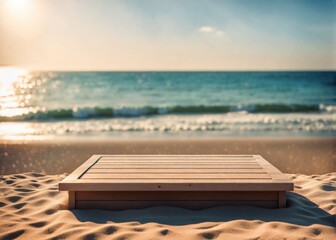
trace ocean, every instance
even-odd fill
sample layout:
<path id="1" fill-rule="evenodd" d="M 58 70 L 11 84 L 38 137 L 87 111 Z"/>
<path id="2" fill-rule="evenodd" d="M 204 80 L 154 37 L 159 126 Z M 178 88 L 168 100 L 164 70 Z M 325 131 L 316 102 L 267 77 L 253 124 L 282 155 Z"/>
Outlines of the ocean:
<path id="1" fill-rule="evenodd" d="M 287 72 L 283 71 L 251 72 L 38 72 L 34 71 L 17 74 L 0 74 L 0 139 L 48 139 L 71 138 L 124 138 L 207 137 L 264 136 L 335 136 L 336 130 L 336 71 L 317 72 L 309 71 Z"/>

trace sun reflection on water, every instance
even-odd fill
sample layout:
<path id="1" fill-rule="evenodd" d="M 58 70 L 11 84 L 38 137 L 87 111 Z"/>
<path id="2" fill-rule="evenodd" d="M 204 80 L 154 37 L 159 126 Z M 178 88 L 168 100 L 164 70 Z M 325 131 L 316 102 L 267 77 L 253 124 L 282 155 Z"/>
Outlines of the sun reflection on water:
<path id="1" fill-rule="evenodd" d="M 11 117 L 21 115 L 28 113 L 31 109 L 29 103 L 32 97 L 26 90 L 27 88 L 31 88 L 31 83 L 29 83 L 29 78 L 30 74 L 27 70 L 23 69 L 15 68 L 0 68 L 0 117 Z"/>
<path id="2" fill-rule="evenodd" d="M 52 137 L 43 135 L 39 135 L 37 134 L 38 130 L 38 126 L 34 126 L 34 123 L 24 122 L 0 122 L 0 141 L 5 140 L 12 141 L 20 141 L 39 140 L 43 140 L 52 139 Z"/>
<path id="3" fill-rule="evenodd" d="M 39 106 L 43 100 L 44 94 L 39 94 L 45 90 L 41 86 L 52 75 L 38 72 L 30 72 L 24 69 L 14 68 L 10 67 L 4 68 L 0 68 L 0 140 L 21 140 L 44 139 L 36 135 L 40 128 L 33 123 L 25 121 L 25 117 L 32 113 L 43 110 L 43 106 Z M 19 122 L 15 121 L 19 120 Z"/>
<path id="4" fill-rule="evenodd" d="M 17 123 L 11 122 L 9 123 L 4 123 L 0 124 L 0 136 L 13 135 L 24 135 L 31 134 L 35 131 L 31 127 L 29 123 Z"/>

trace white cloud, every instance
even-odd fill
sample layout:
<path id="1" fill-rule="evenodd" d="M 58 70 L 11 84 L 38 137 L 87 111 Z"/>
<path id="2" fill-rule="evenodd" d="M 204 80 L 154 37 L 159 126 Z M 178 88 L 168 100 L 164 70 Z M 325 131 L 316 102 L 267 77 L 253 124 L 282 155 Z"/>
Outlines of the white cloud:
<path id="1" fill-rule="evenodd" d="M 219 35 L 217 36 L 221 36 L 224 35 L 224 31 L 214 28 L 216 27 L 208 26 L 203 26 L 199 28 L 198 31 L 200 32 L 210 34 L 208 33 Z"/>
<path id="2" fill-rule="evenodd" d="M 208 33 L 216 31 L 215 30 L 215 28 L 211 26 L 203 26 L 199 28 L 198 30 L 199 32 Z"/>

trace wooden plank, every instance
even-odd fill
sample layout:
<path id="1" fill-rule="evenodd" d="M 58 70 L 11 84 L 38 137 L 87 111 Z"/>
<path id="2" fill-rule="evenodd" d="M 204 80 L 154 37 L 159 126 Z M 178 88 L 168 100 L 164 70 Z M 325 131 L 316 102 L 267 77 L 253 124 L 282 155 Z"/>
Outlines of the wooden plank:
<path id="1" fill-rule="evenodd" d="M 141 164 L 132 164 L 134 165 L 126 164 L 95 164 L 90 168 L 102 168 L 106 169 L 111 168 L 118 169 L 116 168 L 127 169 L 135 169 L 133 168 L 140 169 L 149 169 L 153 168 L 166 169 L 183 169 L 187 168 L 191 169 L 196 168 L 202 168 L 207 169 L 211 168 L 218 169 L 264 169 L 258 165 L 254 164 L 255 165 L 243 165 L 231 164 L 227 165 L 209 164 L 210 165 L 204 164 L 197 164 L 191 165 L 183 164 L 145 164 L 147 165 Z"/>
<path id="2" fill-rule="evenodd" d="M 117 155 L 115 156 L 102 156 L 102 159 L 116 159 L 114 158 L 123 159 L 121 158 L 128 159 L 145 159 L 143 158 L 150 159 L 156 159 L 160 158 L 169 159 L 176 159 L 180 158 L 189 159 L 206 159 L 204 158 L 211 159 L 252 159 L 256 157 L 254 156 L 244 157 L 236 156 L 216 155 L 200 155 L 196 156 L 192 155 L 165 155 L 167 156 L 161 155 L 157 155 L 145 156 L 141 155 L 135 156 L 122 155 Z"/>
<path id="3" fill-rule="evenodd" d="M 130 155 L 126 154 L 124 155 L 100 155 L 103 159 L 108 158 L 256 158 L 254 157 L 258 155 L 210 155 L 206 154 L 200 155 L 173 155 L 175 154 L 169 155 L 145 155 Z"/>
<path id="4" fill-rule="evenodd" d="M 163 205 L 171 204 L 195 209 L 218 205 L 243 205 L 256 204 L 261 206 L 286 207 L 286 191 L 293 190 L 293 183 L 282 173 L 259 155 L 94 155 L 66 178 L 59 185 L 59 190 L 69 190 L 69 208 L 80 208 L 88 206 L 100 208 L 122 209 L 136 207 L 152 206 L 156 204 Z"/>
<path id="5" fill-rule="evenodd" d="M 200 165 L 204 166 L 205 165 L 216 165 L 223 166 L 240 165 L 244 165 L 253 166 L 253 165 L 261 167 L 257 162 L 251 162 L 247 163 L 241 162 L 184 162 L 186 161 L 180 162 L 156 162 L 158 161 L 152 162 L 119 162 L 115 161 L 117 162 L 98 162 L 93 165 L 108 165 L 106 166 L 113 165 L 128 165 L 126 166 L 142 165 L 146 166 L 147 165 L 174 165 L 178 166 L 182 165 L 186 165 L 188 166 L 193 165 L 197 166 Z"/>
<path id="6" fill-rule="evenodd" d="M 279 191 L 278 194 L 278 207 L 281 208 L 285 208 L 286 206 L 286 192 L 284 191 Z"/>
<path id="7" fill-rule="evenodd" d="M 87 170 L 89 171 L 92 170 L 100 170 L 113 171 L 111 170 L 119 171 L 117 170 L 126 171 L 134 171 L 149 170 L 158 171 L 163 170 L 174 171 L 172 170 L 181 171 L 185 170 L 187 171 L 191 170 L 200 169 L 201 167 L 194 168 L 190 167 L 183 167 L 179 168 L 178 166 L 171 166 L 163 168 L 162 168 L 155 166 L 151 166 L 133 167 L 116 167 L 94 166 Z M 234 166 L 225 166 L 219 167 L 205 166 L 203 167 L 204 171 L 211 170 L 221 170 L 225 171 L 232 170 L 232 172 L 243 170 L 250 171 L 262 171 L 267 173 L 264 169 L 260 167 L 248 166 L 239 168 Z"/>
<path id="8" fill-rule="evenodd" d="M 94 164 L 133 164 L 140 164 L 138 163 L 145 164 L 188 164 L 231 164 L 253 164 L 257 165 L 260 163 L 256 162 L 250 162 L 224 161 L 226 162 L 222 161 L 187 161 L 130 161 L 126 162 L 115 160 L 117 161 L 106 161 L 104 162 L 98 161 Z"/>
<path id="9" fill-rule="evenodd" d="M 157 160 L 168 161 L 174 161 L 172 160 L 179 161 L 183 161 L 181 160 L 190 161 L 198 161 L 196 160 L 203 161 L 248 161 L 254 161 L 257 159 L 253 158 L 232 158 L 212 157 L 206 157 L 207 156 L 200 158 L 201 157 L 196 158 L 176 157 L 169 157 L 171 158 L 166 157 L 147 158 L 125 158 L 127 157 L 122 158 L 116 157 L 118 158 L 101 158 L 102 161 L 114 161 L 118 160 L 125 161 L 153 161 Z"/>
<path id="10" fill-rule="evenodd" d="M 257 159 L 253 158 L 220 158 L 222 157 L 216 158 L 205 157 L 199 158 L 188 158 L 180 157 L 182 158 L 176 157 L 167 158 L 165 157 L 159 157 L 157 158 L 101 158 L 101 161 L 118 161 L 116 160 L 125 161 L 159 161 L 157 160 L 164 161 L 254 161 Z"/>
<path id="11" fill-rule="evenodd" d="M 291 186 L 291 188 L 286 191 L 293 191 L 294 189 L 294 185 L 288 177 L 267 161 L 259 155 L 257 155 L 256 158 L 257 159 L 259 164 L 272 178 L 272 182 L 285 182 L 290 184 Z"/>
<path id="12" fill-rule="evenodd" d="M 102 159 L 116 159 L 114 158 L 123 159 L 121 158 L 128 159 L 137 159 L 144 158 L 148 159 L 152 158 L 155 159 L 159 158 L 174 159 L 181 158 L 188 159 L 192 159 L 203 158 L 201 159 L 208 158 L 206 159 L 214 158 L 219 159 L 217 158 L 226 159 L 252 159 L 256 157 L 254 155 L 248 156 L 237 156 L 217 155 L 147 155 L 149 156 L 143 155 L 137 155 L 133 156 L 129 155 L 113 155 L 107 156 L 101 155 L 102 157 Z"/>
<path id="13" fill-rule="evenodd" d="M 145 161 L 141 160 L 137 161 L 124 161 L 120 160 L 106 161 L 99 160 L 96 164 L 111 164 L 115 163 L 124 164 L 158 164 L 156 163 L 163 164 L 167 163 L 184 164 L 206 164 L 204 163 L 210 164 L 208 163 L 215 164 L 259 164 L 255 161 L 217 161 L 203 160 L 199 161 L 193 160 L 188 161 L 182 160 L 163 161 L 161 160 L 151 160 Z"/>
<path id="14" fill-rule="evenodd" d="M 133 173 L 145 173 L 149 174 L 156 173 L 197 173 L 201 174 L 206 173 L 229 173 L 233 174 L 240 173 L 257 173 L 266 174 L 265 170 L 259 169 L 234 169 L 236 170 L 230 169 L 222 169 L 214 168 L 210 169 L 198 168 L 193 168 L 171 169 L 158 168 L 150 169 L 145 169 L 147 168 L 139 169 L 130 168 L 126 169 L 119 169 L 107 168 L 109 169 L 101 168 L 91 168 L 85 173 L 126 173 L 124 174 Z"/>
<path id="15" fill-rule="evenodd" d="M 252 181 L 249 179 L 195 179 L 191 180 L 183 179 L 161 179 L 156 181 L 151 179 L 142 179 L 140 180 L 134 179 L 80 179 L 73 183 L 64 183 L 62 186 L 62 190 L 80 191 L 285 191 L 291 188 L 291 184 L 287 182 L 279 182 L 270 184 L 270 180 L 262 179 L 255 179 Z"/>
<path id="16" fill-rule="evenodd" d="M 83 174 L 93 165 L 98 161 L 101 156 L 99 155 L 94 155 L 90 158 L 79 167 L 63 180 L 59 183 L 59 188 L 62 189 L 62 184 L 66 182 L 72 182 L 79 178 Z"/>
<path id="17" fill-rule="evenodd" d="M 267 161 L 259 155 L 256 158 L 258 162 L 259 165 L 266 170 L 269 174 L 273 176 L 274 179 L 281 179 L 288 180 L 288 179 L 282 172 L 272 165 Z"/>
<path id="18" fill-rule="evenodd" d="M 68 208 L 71 209 L 75 209 L 76 207 L 76 192 L 74 191 L 69 191 L 68 194 Z"/>
<path id="19" fill-rule="evenodd" d="M 255 206 L 269 208 L 278 208 L 278 201 L 261 201 L 259 200 L 255 201 L 251 200 L 245 201 L 210 201 L 149 201 L 145 201 L 76 201 L 76 205 L 78 209 L 99 209 L 114 210 L 137 209 L 141 209 L 156 206 L 171 206 L 178 207 L 195 210 L 208 208 L 213 207 L 226 205 L 235 206 Z"/>
<path id="20" fill-rule="evenodd" d="M 253 158 L 256 156 L 254 155 L 243 156 L 237 155 L 210 155 L 206 154 L 200 155 L 173 155 L 175 154 L 169 155 L 161 155 L 157 154 L 159 155 L 99 155 L 103 158 Z"/>
<path id="21" fill-rule="evenodd" d="M 98 179 L 204 179 L 208 178 L 213 179 L 271 179 L 268 174 L 248 174 L 244 173 L 234 174 L 225 173 L 199 174 L 182 173 L 180 174 L 173 173 L 155 174 L 156 173 L 150 174 L 141 174 L 135 173 L 131 174 L 105 173 L 85 173 L 80 179 L 93 179 L 91 178 Z"/>
<path id="22" fill-rule="evenodd" d="M 278 192 L 274 191 L 257 191 L 253 192 L 231 191 L 207 191 L 205 195 L 203 191 L 196 191 L 186 192 L 182 191 L 178 192 L 174 191 L 165 191 L 161 192 L 145 191 L 142 192 L 136 191 L 78 191 L 76 197 L 77 200 L 99 200 L 104 201 L 109 200 L 113 201 L 128 200 L 136 201 L 141 200 L 143 201 L 148 200 L 180 200 L 178 201 L 191 200 L 195 201 L 198 200 L 269 200 L 278 201 Z"/>
<path id="23" fill-rule="evenodd" d="M 82 179 L 83 178 L 79 179 L 74 183 L 103 183 L 101 184 L 108 183 L 121 183 L 140 184 L 153 183 L 158 184 L 160 183 L 169 185 L 170 184 L 174 185 L 177 184 L 183 183 L 194 184 L 203 184 L 201 183 L 210 184 L 217 183 L 225 185 L 229 185 L 231 183 L 235 184 L 240 182 L 245 183 L 249 183 L 253 186 L 253 183 L 265 183 L 269 185 L 277 184 L 277 182 L 273 182 L 272 180 L 268 179 L 256 179 L 252 181 L 248 179 L 193 179 L 127 179 L 129 178 L 121 179 Z M 279 182 L 279 184 L 283 184 L 287 182 Z"/>

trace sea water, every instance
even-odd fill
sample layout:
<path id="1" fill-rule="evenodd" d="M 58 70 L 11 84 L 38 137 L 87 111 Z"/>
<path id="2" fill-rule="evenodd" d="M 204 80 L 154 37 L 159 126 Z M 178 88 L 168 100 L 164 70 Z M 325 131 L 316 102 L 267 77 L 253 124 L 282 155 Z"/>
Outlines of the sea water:
<path id="1" fill-rule="evenodd" d="M 336 72 L 327 71 L 319 72 L 308 71 L 288 72 L 283 71 L 251 72 L 40 72 L 32 71 L 7 80 L 5 73 L 0 80 L 0 138 L 7 139 L 79 137 L 115 138 L 126 137 L 190 137 L 261 136 L 282 136 L 305 135 L 334 136 L 336 132 Z"/>

